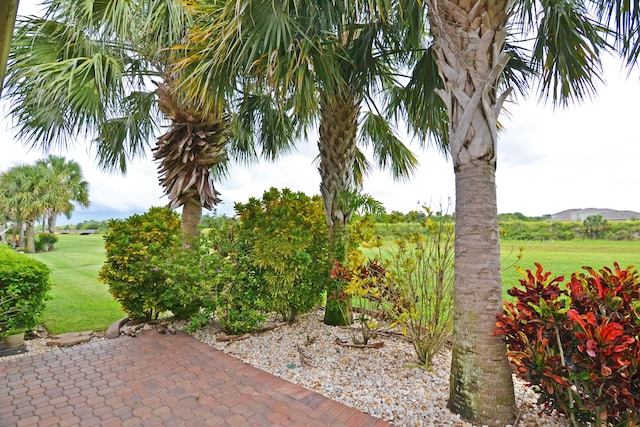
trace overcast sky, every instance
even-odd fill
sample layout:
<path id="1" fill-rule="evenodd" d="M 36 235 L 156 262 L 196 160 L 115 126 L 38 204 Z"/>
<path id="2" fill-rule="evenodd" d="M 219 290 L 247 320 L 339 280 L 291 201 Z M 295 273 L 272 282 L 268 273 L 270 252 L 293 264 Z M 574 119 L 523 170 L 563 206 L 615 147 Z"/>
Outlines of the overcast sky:
<path id="1" fill-rule="evenodd" d="M 592 207 L 640 211 L 640 107 L 640 77 L 635 70 L 629 77 L 618 61 L 609 59 L 606 64 L 606 84 L 600 85 L 597 98 L 565 109 L 553 109 L 538 103 L 534 91 L 530 99 L 505 105 L 510 115 L 502 115 L 501 120 L 506 130 L 499 136 L 497 176 L 498 208 L 500 213 L 519 212 L 529 216 L 550 214 L 567 209 Z M 122 218 L 134 213 L 143 213 L 150 207 L 168 203 L 157 180 L 156 166 L 149 155 L 131 163 L 126 176 L 110 175 L 100 172 L 87 143 L 80 141 L 68 152 L 54 152 L 79 163 L 90 186 L 91 208 L 76 209 L 70 222 L 75 223 L 90 219 Z M 312 139 L 299 145 L 298 151 L 273 164 L 265 163 L 249 166 L 233 165 L 229 180 L 216 185 L 223 200 L 217 213 L 233 215 L 233 202 L 245 202 L 250 197 L 259 196 L 270 187 L 286 187 L 309 194 L 317 194 L 320 180 L 314 159 L 317 155 L 316 141 Z M 394 210 L 406 212 L 426 203 L 435 206 L 454 198 L 454 177 L 451 163 L 434 150 L 421 150 L 417 143 L 410 143 L 412 148 L 420 158 L 419 172 L 408 182 L 394 182 L 386 172 L 375 172 L 365 180 L 364 191 L 383 203 L 388 211 Z M 32 163 L 47 153 L 28 151 L 16 137 L 5 101 L 0 107 L 0 173 L 17 164 Z M 21 0 L 19 14 L 35 13 L 39 1 Z M 61 225 L 68 222 L 60 218 Z"/>

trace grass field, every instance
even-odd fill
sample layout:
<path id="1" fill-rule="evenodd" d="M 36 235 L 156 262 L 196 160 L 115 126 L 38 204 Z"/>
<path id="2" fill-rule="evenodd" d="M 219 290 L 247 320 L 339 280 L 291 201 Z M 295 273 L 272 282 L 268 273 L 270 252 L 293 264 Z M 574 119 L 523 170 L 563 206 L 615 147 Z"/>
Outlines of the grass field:
<path id="1" fill-rule="evenodd" d="M 60 333 L 90 330 L 97 331 L 104 331 L 115 321 L 127 315 L 121 310 L 119 303 L 114 301 L 106 285 L 98 281 L 98 273 L 104 262 L 104 242 L 101 235 L 58 235 L 59 241 L 55 246 L 55 250 L 50 252 L 32 254 L 33 258 L 37 259 L 48 265 L 51 270 L 50 278 L 52 283 L 51 300 L 47 302 L 47 307 L 44 314 L 44 323 L 50 333 Z"/>
<path id="2" fill-rule="evenodd" d="M 99 331 L 104 330 L 113 322 L 125 316 L 118 303 L 112 299 L 107 286 L 97 280 L 98 273 L 104 261 L 104 249 L 102 235 L 59 235 L 60 240 L 56 245 L 56 251 L 31 255 L 51 268 L 52 293 L 45 312 L 45 326 L 53 333 L 89 330 Z M 572 241 L 540 242 L 504 241 L 501 249 L 503 261 L 503 286 L 505 290 L 517 284 L 521 276 L 513 266 L 520 247 L 524 248 L 523 257 L 518 263 L 521 268 L 535 270 L 535 262 L 540 263 L 546 271 L 551 271 L 554 276 L 563 275 L 568 279 L 572 272 L 581 270 L 581 266 L 588 265 L 598 270 L 604 266 L 612 266 L 615 260 L 623 267 L 633 264 L 640 269 L 640 241 L 626 242 L 587 240 L 574 240 Z"/>
<path id="3" fill-rule="evenodd" d="M 540 263 L 545 271 L 550 271 L 554 277 L 563 275 L 567 281 L 573 272 L 579 271 L 583 273 L 582 266 L 590 266 L 597 271 L 605 266 L 612 267 L 615 261 L 624 269 L 630 264 L 640 269 L 640 241 L 571 240 L 573 241 L 530 242 L 526 241 L 503 241 L 501 247 L 504 269 L 503 274 L 503 287 L 507 289 L 518 284 L 518 280 L 522 278 L 521 274 L 513 267 L 508 267 L 515 262 L 520 247 L 524 247 L 523 259 L 518 262 L 519 266 L 525 270 L 535 271 L 535 262 Z"/>

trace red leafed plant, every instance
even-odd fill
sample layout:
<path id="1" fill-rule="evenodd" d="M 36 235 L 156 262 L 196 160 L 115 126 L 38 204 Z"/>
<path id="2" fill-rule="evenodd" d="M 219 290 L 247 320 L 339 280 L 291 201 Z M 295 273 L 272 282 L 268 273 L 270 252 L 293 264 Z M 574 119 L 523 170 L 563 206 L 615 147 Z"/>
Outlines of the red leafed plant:
<path id="1" fill-rule="evenodd" d="M 574 426 L 590 422 L 598 426 L 608 423 L 615 425 L 637 425 L 640 419 L 640 277 L 632 267 L 622 270 L 616 262 L 613 270 L 606 267 L 597 272 L 589 267 L 582 267 L 587 273 L 574 273 L 566 285 L 562 287 L 563 276 L 550 279 L 551 273 L 545 273 L 538 263 L 535 274 L 528 270 L 526 279 L 520 280 L 521 288 L 511 288 L 508 293 L 517 299 L 515 303 L 505 302 L 503 312 L 498 315 L 496 334 L 503 335 L 508 349 L 507 354 L 519 377 L 531 384 L 540 395 L 539 400 L 546 410 L 556 409 L 567 415 Z"/>

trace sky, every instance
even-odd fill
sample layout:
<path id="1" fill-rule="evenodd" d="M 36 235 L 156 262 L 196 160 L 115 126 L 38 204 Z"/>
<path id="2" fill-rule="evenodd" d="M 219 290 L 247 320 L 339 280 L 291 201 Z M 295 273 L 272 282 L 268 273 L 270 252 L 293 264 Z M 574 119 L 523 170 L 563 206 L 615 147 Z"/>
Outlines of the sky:
<path id="1" fill-rule="evenodd" d="M 640 97 L 640 74 L 635 70 L 629 74 L 618 59 L 606 58 L 605 63 L 606 84 L 599 84 L 596 98 L 565 108 L 554 108 L 538 101 L 536 91 L 531 91 L 530 99 L 518 99 L 516 103 L 507 103 L 500 119 L 505 129 L 499 136 L 496 181 L 499 213 L 519 212 L 529 216 L 539 216 L 576 208 L 607 208 L 640 212 L 640 109 L 637 104 Z M 51 152 L 79 163 L 89 184 L 91 205 L 88 209 L 76 208 L 70 220 L 60 217 L 58 224 L 73 224 L 92 219 L 124 218 L 135 213 L 144 213 L 150 206 L 162 206 L 168 203 L 158 182 L 157 171 L 149 150 L 146 157 L 129 163 L 127 175 L 108 174 L 100 170 L 88 143 L 80 140 L 67 151 Z M 223 200 L 216 213 L 232 216 L 234 202 L 245 202 L 251 197 L 259 197 L 271 187 L 286 188 L 311 194 L 319 194 L 320 179 L 315 160 L 318 153 L 315 139 L 311 136 L 309 141 L 301 141 L 296 151 L 274 163 L 261 162 L 250 166 L 233 164 L 228 180 L 215 184 Z M 417 173 L 407 182 L 395 182 L 387 172 L 374 172 L 365 179 L 363 191 L 383 203 L 387 211 L 409 212 L 425 204 L 434 207 L 453 205 L 455 190 L 452 161 L 433 149 L 422 149 L 417 142 L 405 139 L 420 161 Z M 16 137 L 6 100 L 0 103 L 0 173 L 18 164 L 31 164 L 48 154 L 26 148 Z M 40 0 L 20 0 L 19 14 L 36 14 Z"/>

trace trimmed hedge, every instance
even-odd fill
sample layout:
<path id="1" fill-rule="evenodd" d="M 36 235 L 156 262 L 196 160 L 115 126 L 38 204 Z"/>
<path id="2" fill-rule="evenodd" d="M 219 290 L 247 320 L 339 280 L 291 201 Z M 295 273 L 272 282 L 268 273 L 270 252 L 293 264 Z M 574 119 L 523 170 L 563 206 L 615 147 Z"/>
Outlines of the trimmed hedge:
<path id="1" fill-rule="evenodd" d="M 50 271 L 46 265 L 23 254 L 17 253 L 8 247 L 0 246 L 0 320 L 1 334 L 5 334 L 7 330 L 16 329 L 32 330 L 40 324 L 50 288 L 49 275 Z"/>

